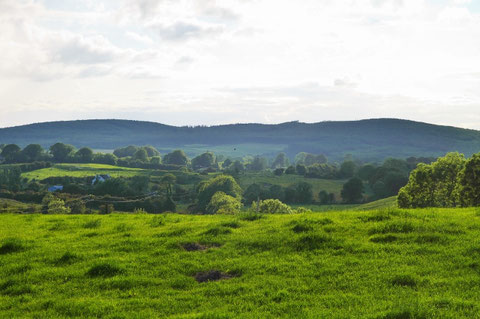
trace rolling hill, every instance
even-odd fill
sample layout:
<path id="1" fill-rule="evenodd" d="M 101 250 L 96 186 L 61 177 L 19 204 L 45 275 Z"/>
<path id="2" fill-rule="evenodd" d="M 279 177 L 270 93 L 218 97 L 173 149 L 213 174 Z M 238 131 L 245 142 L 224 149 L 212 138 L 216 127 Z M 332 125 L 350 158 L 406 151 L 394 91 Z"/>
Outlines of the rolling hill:
<path id="1" fill-rule="evenodd" d="M 164 153 L 176 148 L 183 148 L 190 156 L 208 150 L 231 156 L 239 156 L 260 154 L 272 156 L 282 150 L 292 157 L 299 152 L 323 153 L 332 160 L 341 160 L 345 154 L 350 154 L 359 159 L 375 161 L 389 157 L 430 156 L 440 156 L 450 151 L 459 151 L 468 156 L 480 151 L 480 131 L 395 119 L 368 119 L 370 120 L 309 123 L 293 122 L 272 125 L 262 124 L 237 124 L 213 126 L 179 127 L 150 122 L 123 120 L 84 120 L 40 123 L 0 129 L 0 143 L 13 143 L 23 146 L 34 142 L 47 147 L 59 141 L 71 144 L 77 147 L 87 146 L 97 149 L 111 149 L 132 144 L 137 145 L 153 145 Z"/>

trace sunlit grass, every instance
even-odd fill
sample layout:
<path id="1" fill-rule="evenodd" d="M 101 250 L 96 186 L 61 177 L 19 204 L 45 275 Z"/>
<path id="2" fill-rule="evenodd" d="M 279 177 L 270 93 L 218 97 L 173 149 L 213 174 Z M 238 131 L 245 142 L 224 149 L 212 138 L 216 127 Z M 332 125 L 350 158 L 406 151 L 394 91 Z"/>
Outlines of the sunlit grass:
<path id="1" fill-rule="evenodd" d="M 94 216 L 28 215 L 0 214 L 0 318 L 24 317 L 181 318 L 472 318 L 480 316 L 480 218 L 475 209 L 442 209 L 404 210 L 390 209 L 360 212 L 350 211 L 279 215 L 244 213 L 238 216 L 146 215 L 115 214 Z"/>

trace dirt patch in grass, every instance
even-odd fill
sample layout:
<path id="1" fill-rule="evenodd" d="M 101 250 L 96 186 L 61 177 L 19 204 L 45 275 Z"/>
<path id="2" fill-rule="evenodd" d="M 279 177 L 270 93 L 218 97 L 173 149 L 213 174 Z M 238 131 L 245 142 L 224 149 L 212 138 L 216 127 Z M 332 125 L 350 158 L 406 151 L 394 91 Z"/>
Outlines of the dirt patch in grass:
<path id="1" fill-rule="evenodd" d="M 208 246 L 193 242 L 194 243 L 186 243 L 181 245 L 183 249 L 184 249 L 187 251 L 199 251 L 208 249 Z"/>
<path id="2" fill-rule="evenodd" d="M 207 242 L 209 243 L 187 242 L 189 243 L 184 243 L 180 245 L 184 250 L 189 251 L 199 251 L 208 250 L 208 249 L 221 247 L 223 245 L 220 243 L 213 243 Z"/>
<path id="3" fill-rule="evenodd" d="M 194 277 L 196 281 L 200 283 L 212 281 L 216 281 L 228 279 L 238 276 L 238 274 L 230 273 L 225 273 L 218 270 L 211 270 L 207 271 L 201 272 L 196 273 Z"/>

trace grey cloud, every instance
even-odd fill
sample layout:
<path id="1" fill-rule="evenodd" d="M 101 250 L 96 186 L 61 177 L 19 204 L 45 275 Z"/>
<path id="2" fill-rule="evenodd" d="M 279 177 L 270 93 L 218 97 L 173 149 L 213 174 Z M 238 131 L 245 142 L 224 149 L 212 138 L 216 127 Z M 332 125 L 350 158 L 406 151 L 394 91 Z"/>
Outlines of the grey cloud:
<path id="1" fill-rule="evenodd" d="M 73 36 L 65 40 L 52 50 L 53 60 L 56 62 L 67 64 L 96 64 L 110 62 L 114 60 L 118 52 L 119 51 L 107 42 L 103 40 L 98 41 L 98 39 L 87 39 L 77 36 Z"/>
<path id="2" fill-rule="evenodd" d="M 193 38 L 200 38 L 206 36 L 218 34 L 222 32 L 224 28 L 218 27 L 206 27 L 195 24 L 183 22 L 180 21 L 170 25 L 156 24 L 158 25 L 150 25 L 150 28 L 154 31 L 163 39 L 169 41 L 184 41 Z"/>

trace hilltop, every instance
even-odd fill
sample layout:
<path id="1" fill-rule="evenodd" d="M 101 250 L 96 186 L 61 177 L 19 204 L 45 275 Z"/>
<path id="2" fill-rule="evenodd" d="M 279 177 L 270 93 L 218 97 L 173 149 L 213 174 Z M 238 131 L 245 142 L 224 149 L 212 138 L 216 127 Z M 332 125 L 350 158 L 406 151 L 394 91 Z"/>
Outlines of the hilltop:
<path id="1" fill-rule="evenodd" d="M 34 142 L 47 147 L 59 141 L 71 144 L 77 147 L 87 146 L 97 149 L 108 150 L 127 145 L 151 145 L 163 152 L 178 148 L 184 149 L 190 156 L 208 150 L 231 156 L 258 155 L 273 155 L 281 151 L 292 157 L 299 152 L 322 153 L 333 160 L 339 160 L 349 153 L 360 159 L 376 161 L 389 157 L 430 156 L 440 156 L 450 151 L 459 151 L 468 156 L 480 150 L 480 131 L 395 119 L 370 119 L 357 121 L 338 121 L 311 123 L 291 122 L 271 125 L 265 124 L 237 124 L 213 126 L 180 127 L 151 122 L 124 120 L 83 120 L 39 123 L 0 129 L 0 143 L 13 143 L 23 146 Z"/>

